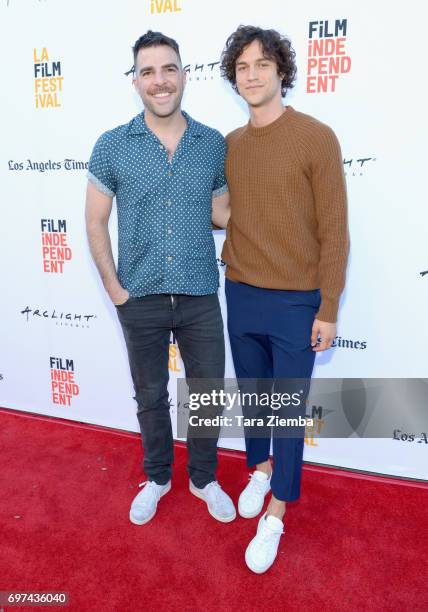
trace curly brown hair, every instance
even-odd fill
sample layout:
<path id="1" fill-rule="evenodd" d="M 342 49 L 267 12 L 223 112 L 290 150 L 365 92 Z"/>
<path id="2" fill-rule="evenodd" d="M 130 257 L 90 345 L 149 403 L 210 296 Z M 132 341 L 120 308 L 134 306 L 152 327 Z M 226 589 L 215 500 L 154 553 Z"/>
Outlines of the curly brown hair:
<path id="1" fill-rule="evenodd" d="M 220 68 L 222 76 L 230 82 L 234 90 L 239 93 L 236 83 L 236 61 L 246 47 L 257 39 L 262 45 L 264 56 L 268 59 L 275 61 L 277 65 L 278 75 L 283 75 L 281 86 L 281 94 L 284 98 L 287 90 L 293 88 L 297 70 L 295 59 L 295 52 L 291 45 L 291 41 L 287 37 L 283 36 L 275 30 L 271 29 L 266 30 L 259 27 L 240 25 L 237 30 L 230 35 L 226 42 L 221 58 L 221 63 Z"/>

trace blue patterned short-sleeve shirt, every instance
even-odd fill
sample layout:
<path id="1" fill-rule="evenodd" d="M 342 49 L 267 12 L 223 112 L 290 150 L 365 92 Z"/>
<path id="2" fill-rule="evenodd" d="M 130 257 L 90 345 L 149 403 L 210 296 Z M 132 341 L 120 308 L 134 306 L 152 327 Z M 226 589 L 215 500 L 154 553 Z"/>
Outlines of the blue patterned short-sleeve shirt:
<path id="1" fill-rule="evenodd" d="M 168 161 L 168 153 L 159 140 L 146 125 L 143 112 L 126 124 L 104 133 L 96 143 L 89 162 L 88 178 L 101 192 L 116 198 L 118 218 L 118 280 L 132 297 L 163 293 L 197 295 L 208 295 L 216 292 L 218 287 L 218 270 L 211 222 L 212 199 L 228 190 L 223 168 L 226 150 L 225 140 L 219 132 L 196 121 L 183 112 L 188 125 L 171 161 Z"/>

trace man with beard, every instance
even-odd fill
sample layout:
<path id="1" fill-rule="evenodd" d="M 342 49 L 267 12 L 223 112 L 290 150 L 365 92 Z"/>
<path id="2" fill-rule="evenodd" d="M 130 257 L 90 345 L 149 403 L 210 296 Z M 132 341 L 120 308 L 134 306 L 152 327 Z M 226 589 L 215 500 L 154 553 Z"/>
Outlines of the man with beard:
<path id="1" fill-rule="evenodd" d="M 91 252 L 106 290 L 116 308 L 126 341 L 144 450 L 144 469 L 149 480 L 131 504 L 130 521 L 138 525 L 146 524 L 155 515 L 159 499 L 170 490 L 173 456 L 173 441 L 167 388 L 170 333 L 175 335 L 189 379 L 222 379 L 224 375 L 224 341 L 222 320 L 217 293 L 218 273 L 211 222 L 224 228 L 229 214 L 227 186 L 224 174 L 225 141 L 220 133 L 194 120 L 180 107 L 186 79 L 176 41 L 158 32 L 149 31 L 137 40 L 134 47 L 134 85 L 144 104 L 144 111 L 126 124 L 104 133 L 96 143 L 89 164 L 86 212 L 88 238 Z M 232 521 L 237 515 L 232 501 L 216 481 L 217 438 L 194 436 L 188 439 L 190 491 L 206 502 L 211 516 L 222 522 Z M 118 268 L 116 272 L 107 224 L 115 196 L 118 215 Z"/>

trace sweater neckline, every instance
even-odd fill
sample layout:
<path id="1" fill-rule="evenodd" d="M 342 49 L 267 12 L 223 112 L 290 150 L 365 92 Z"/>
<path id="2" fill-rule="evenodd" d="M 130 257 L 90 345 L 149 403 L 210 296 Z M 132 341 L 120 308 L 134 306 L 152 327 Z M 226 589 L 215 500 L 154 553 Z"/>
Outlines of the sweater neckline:
<path id="1" fill-rule="evenodd" d="M 293 107 L 289 105 L 285 105 L 285 109 L 279 117 L 272 122 L 262 127 L 255 127 L 251 124 L 251 120 L 248 121 L 247 128 L 247 133 L 252 136 L 263 136 L 269 134 L 280 127 L 283 123 L 287 122 L 295 111 Z"/>

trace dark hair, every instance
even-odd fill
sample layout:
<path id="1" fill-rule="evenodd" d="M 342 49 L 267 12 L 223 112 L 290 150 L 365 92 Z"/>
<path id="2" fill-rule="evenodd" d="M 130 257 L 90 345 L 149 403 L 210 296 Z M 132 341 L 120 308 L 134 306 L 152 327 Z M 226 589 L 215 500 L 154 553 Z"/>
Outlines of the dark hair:
<path id="1" fill-rule="evenodd" d="M 165 35 L 160 32 L 156 32 L 149 30 L 137 40 L 132 48 L 134 59 L 134 71 L 135 67 L 138 53 L 142 48 L 146 48 L 155 46 L 159 46 L 163 45 L 168 46 L 173 49 L 176 53 L 181 63 L 181 60 L 178 43 L 173 39 Z"/>
<path id="2" fill-rule="evenodd" d="M 222 54 L 220 68 L 222 76 L 230 82 L 235 91 L 238 91 L 236 83 L 236 61 L 246 47 L 256 39 L 261 43 L 265 57 L 276 62 L 279 75 L 283 75 L 281 86 L 281 94 L 283 98 L 286 94 L 287 89 L 291 89 L 294 85 L 297 69 L 295 59 L 295 52 L 291 45 L 291 41 L 286 37 L 271 29 L 265 30 L 259 27 L 240 25 L 236 31 L 229 36 Z"/>

